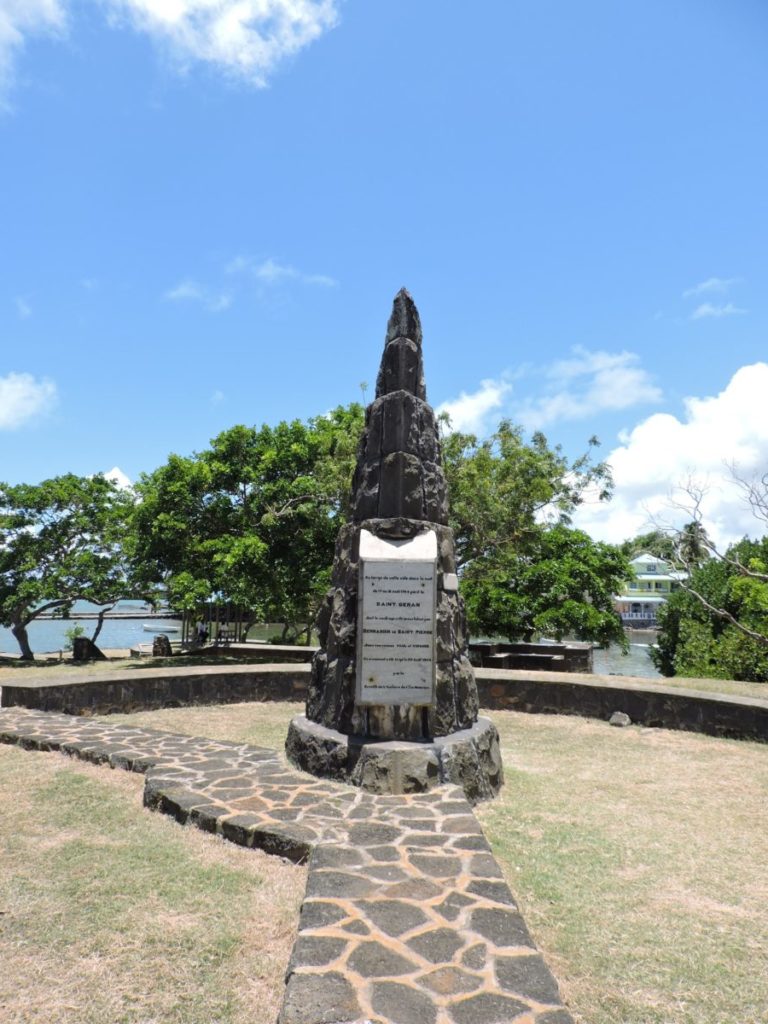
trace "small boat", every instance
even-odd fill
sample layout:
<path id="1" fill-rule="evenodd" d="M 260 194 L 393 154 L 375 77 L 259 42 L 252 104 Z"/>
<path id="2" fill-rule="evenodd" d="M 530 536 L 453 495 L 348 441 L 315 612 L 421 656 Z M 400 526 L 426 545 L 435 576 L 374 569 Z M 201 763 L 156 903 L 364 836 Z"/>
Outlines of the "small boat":
<path id="1" fill-rule="evenodd" d="M 144 631 L 154 633 L 177 633 L 180 631 L 180 627 L 176 625 L 166 625 L 150 624 L 144 623 L 142 627 Z"/>

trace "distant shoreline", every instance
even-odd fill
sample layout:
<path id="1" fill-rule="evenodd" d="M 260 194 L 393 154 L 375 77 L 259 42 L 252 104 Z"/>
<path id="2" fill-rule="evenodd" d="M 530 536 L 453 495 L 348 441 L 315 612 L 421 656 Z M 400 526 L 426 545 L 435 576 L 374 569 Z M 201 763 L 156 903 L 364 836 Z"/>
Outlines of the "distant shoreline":
<path id="1" fill-rule="evenodd" d="M 148 619 L 171 620 L 181 620 L 183 616 L 175 612 L 165 611 L 161 612 L 155 611 L 137 612 L 109 612 L 104 614 L 104 619 L 141 620 Z M 97 620 L 100 613 L 90 612 L 77 612 L 65 618 L 51 613 L 43 613 L 35 618 L 39 620 L 52 621 Z"/>

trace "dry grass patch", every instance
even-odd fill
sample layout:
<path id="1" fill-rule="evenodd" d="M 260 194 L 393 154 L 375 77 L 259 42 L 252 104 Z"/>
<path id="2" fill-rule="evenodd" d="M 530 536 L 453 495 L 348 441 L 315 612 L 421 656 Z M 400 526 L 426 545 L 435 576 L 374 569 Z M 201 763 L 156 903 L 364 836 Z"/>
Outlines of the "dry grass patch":
<path id="1" fill-rule="evenodd" d="M 479 809 L 478 814 L 535 934 L 546 953 L 577 1019 L 592 1024 L 755 1024 L 766 1021 L 768 974 L 768 746 L 637 727 L 616 730 L 602 723 L 573 718 L 501 713 L 493 715 L 501 734 L 508 780 L 500 799 Z"/>
<path id="2" fill-rule="evenodd" d="M 69 679 L 73 676 L 91 675 L 97 678 L 118 671 L 140 671 L 163 668 L 178 669 L 216 666 L 229 667 L 252 664 L 260 664 L 263 660 L 256 649 L 253 658 L 222 654 L 208 656 L 202 655 L 176 655 L 166 658 L 154 657 L 131 658 L 126 650 L 125 656 L 111 656 L 105 661 L 73 662 L 71 654 L 65 653 L 64 657 L 39 655 L 33 662 L 4 658 L 0 659 L 0 685 L 23 682 L 25 674 L 43 677 L 52 684 Z"/>
<path id="3" fill-rule="evenodd" d="M 731 696 L 743 696 L 768 701 L 768 683 L 748 682 L 734 680 L 676 677 L 649 677 L 642 680 L 643 687 L 648 689 L 665 688 L 687 689 L 693 691 L 697 691 L 710 695 L 724 694 Z M 621 684 L 621 676 L 609 676 L 610 682 Z M 637 682 L 637 677 L 633 677 L 633 683 Z"/>
<path id="4" fill-rule="evenodd" d="M 500 713 L 492 714 L 501 734 L 507 781 L 499 800 L 481 806 L 477 812 L 538 942 L 554 970 L 576 1019 L 584 1024 L 765 1024 L 768 998 L 768 746 L 676 732 L 638 728 L 614 729 L 607 724 L 573 717 Z M 302 711 L 301 705 L 269 703 L 174 709 L 124 716 L 129 723 L 282 748 L 290 716 Z"/>
<path id="5" fill-rule="evenodd" d="M 230 845 L 219 839 L 141 809 L 142 777 L 65 759 L 62 755 L 33 753 L 0 745 L 0 931 L 3 953 L 0 974 L 0 1019 L 18 1024 L 209 1024 L 273 1024 L 283 992 L 283 976 L 295 933 L 298 909 L 305 885 L 305 871 L 278 859 Z"/>
<path id="6" fill-rule="evenodd" d="M 241 742 L 283 751 L 289 722 L 293 716 L 304 713 L 304 703 L 270 701 L 266 702 L 172 708 L 126 714 L 116 714 L 108 716 L 108 722 L 112 722 L 165 730 L 226 741 Z"/>

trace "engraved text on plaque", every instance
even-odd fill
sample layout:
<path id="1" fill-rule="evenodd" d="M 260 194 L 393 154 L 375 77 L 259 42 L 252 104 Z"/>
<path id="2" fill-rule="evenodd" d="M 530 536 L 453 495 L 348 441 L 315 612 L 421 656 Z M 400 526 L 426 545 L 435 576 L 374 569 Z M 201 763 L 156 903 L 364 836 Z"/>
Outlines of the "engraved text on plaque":
<path id="1" fill-rule="evenodd" d="M 435 656 L 436 537 L 432 530 L 408 541 L 386 541 L 363 530 L 361 534 L 358 625 L 357 704 L 393 704 L 430 705 L 434 698 Z"/>

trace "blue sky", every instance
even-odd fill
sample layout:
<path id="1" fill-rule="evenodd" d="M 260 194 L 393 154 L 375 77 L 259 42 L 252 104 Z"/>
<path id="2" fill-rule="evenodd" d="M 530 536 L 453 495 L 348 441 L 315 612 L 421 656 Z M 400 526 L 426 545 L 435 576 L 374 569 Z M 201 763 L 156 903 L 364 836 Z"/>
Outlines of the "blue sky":
<path id="1" fill-rule="evenodd" d="M 688 478 L 708 488 L 708 523 L 721 539 L 758 531 L 728 483 L 723 461 L 733 459 L 743 476 L 768 469 L 767 365 L 768 289 L 768 7 L 760 0 L 646 0 L 641 4 L 586 0 L 490 0 L 476 5 L 420 0 L 0 0 L 0 480 L 30 482 L 67 471 L 86 474 L 118 467 L 132 479 L 162 463 L 170 452 L 191 453 L 228 425 L 308 417 L 361 397 L 360 382 L 374 382 L 391 299 L 401 284 L 410 288 L 423 316 L 428 396 L 460 426 L 483 434 L 508 415 L 576 456 L 595 433 L 616 470 L 617 498 L 607 510 L 587 509 L 580 520 L 594 535 L 616 540 L 643 528 Z"/>

